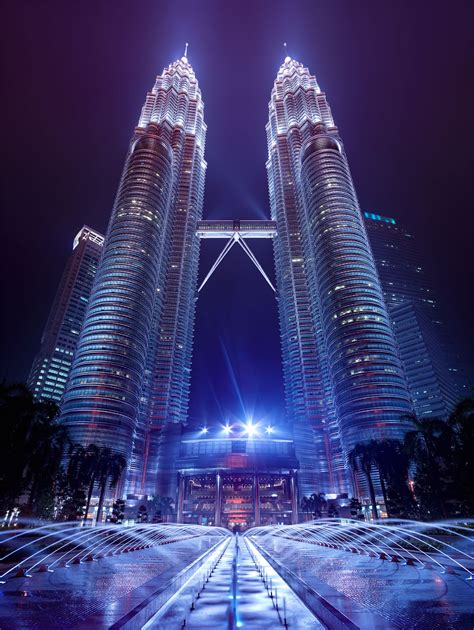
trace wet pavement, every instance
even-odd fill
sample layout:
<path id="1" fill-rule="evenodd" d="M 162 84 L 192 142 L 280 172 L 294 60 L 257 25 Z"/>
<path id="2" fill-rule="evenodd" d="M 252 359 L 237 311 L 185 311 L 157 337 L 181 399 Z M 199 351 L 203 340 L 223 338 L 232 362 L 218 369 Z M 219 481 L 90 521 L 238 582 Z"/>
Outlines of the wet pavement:
<path id="1" fill-rule="evenodd" d="M 364 609 L 383 619 L 385 627 L 403 630 L 472 630 L 474 626 L 474 582 L 466 580 L 466 573 L 455 575 L 429 569 L 409 566 L 350 553 L 344 551 L 324 548 L 317 545 L 271 538 L 258 541 L 273 558 L 292 571 L 324 597 L 333 601 L 338 598 L 340 609 L 350 616 L 351 609 L 359 612 Z M 369 630 L 370 624 L 363 629 Z"/>
<path id="2" fill-rule="evenodd" d="M 0 630 L 50 630 L 70 628 L 106 628 L 129 611 L 135 602 L 137 592 L 146 590 L 146 585 L 152 583 L 155 590 L 158 584 L 165 584 L 182 569 L 216 543 L 216 539 L 187 540 L 91 562 L 57 569 L 52 573 L 34 573 L 31 578 L 13 578 L 0 586 Z"/>
<path id="3" fill-rule="evenodd" d="M 411 630 L 461 630 L 474 628 L 474 584 L 465 580 L 466 575 L 454 574 L 372 558 L 312 544 L 273 538 L 259 539 L 269 558 L 294 573 L 320 596 L 364 630 L 382 629 Z M 119 624 L 146 599 L 156 602 L 155 595 L 186 567 L 216 544 L 216 538 L 202 537 L 173 543 L 58 569 L 53 572 L 34 573 L 31 578 L 12 578 L 0 586 L 0 630 L 108 629 L 115 623 Z M 256 556 L 258 570 L 244 538 L 234 536 L 202 590 L 209 571 L 205 563 L 147 624 L 147 628 L 179 629 L 186 618 L 186 629 L 227 629 L 230 615 L 235 615 L 237 626 L 257 630 L 283 627 L 285 615 L 289 627 L 299 630 L 323 627 L 260 554 Z M 262 567 L 265 573 L 265 584 L 262 580 Z M 283 598 L 287 612 L 283 614 Z"/>

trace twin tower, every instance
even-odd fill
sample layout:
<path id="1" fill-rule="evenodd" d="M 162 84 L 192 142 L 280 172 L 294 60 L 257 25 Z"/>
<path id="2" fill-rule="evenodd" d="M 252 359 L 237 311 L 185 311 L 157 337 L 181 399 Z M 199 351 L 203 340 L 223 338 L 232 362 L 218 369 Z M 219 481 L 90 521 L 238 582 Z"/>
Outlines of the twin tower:
<path id="1" fill-rule="evenodd" d="M 287 418 L 292 426 L 296 452 L 300 463 L 299 482 L 301 493 L 322 492 L 338 494 L 350 490 L 346 456 L 356 443 L 372 439 L 403 437 L 411 403 L 344 149 L 327 101 L 314 76 L 298 62 L 287 56 L 277 74 L 269 104 L 267 169 L 271 214 L 277 230 L 273 238 Z M 148 94 L 129 147 L 92 292 L 62 404 L 61 417 L 75 443 L 107 446 L 124 455 L 128 463 L 126 492 L 134 494 L 156 494 L 166 453 L 163 437 L 164 429 L 187 422 L 200 240 L 197 232 L 202 213 L 206 167 L 204 107 L 198 82 L 186 55 L 165 69 Z"/>

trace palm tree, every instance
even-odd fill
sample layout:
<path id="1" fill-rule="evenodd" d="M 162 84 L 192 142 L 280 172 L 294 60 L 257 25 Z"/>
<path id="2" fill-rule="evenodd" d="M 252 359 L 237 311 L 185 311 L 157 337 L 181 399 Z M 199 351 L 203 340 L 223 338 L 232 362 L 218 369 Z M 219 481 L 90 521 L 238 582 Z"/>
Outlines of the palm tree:
<path id="1" fill-rule="evenodd" d="M 375 462 L 379 472 L 380 483 L 386 510 L 390 517 L 390 501 L 388 496 L 387 483 L 390 490 L 394 491 L 402 496 L 409 492 L 407 482 L 408 482 L 409 460 L 403 449 L 403 445 L 399 440 L 393 439 L 386 439 L 378 441 L 373 441 Z"/>
<path id="2" fill-rule="evenodd" d="M 96 524 L 101 522 L 102 513 L 107 486 L 111 489 L 115 488 L 119 481 L 123 471 L 126 466 L 126 459 L 120 454 L 114 453 L 110 448 L 104 447 L 100 448 L 96 473 L 96 478 L 100 492 L 99 497 L 99 501 L 96 519 Z"/>
<path id="3" fill-rule="evenodd" d="M 387 512 L 388 516 L 390 516 L 389 512 L 388 497 L 386 485 L 386 481 L 390 474 L 391 470 L 391 462 L 385 459 L 386 451 L 383 445 L 379 444 L 377 449 L 375 453 L 375 461 L 378 469 L 380 485 L 383 497 L 385 508 Z"/>
<path id="4" fill-rule="evenodd" d="M 85 509 L 83 517 L 83 523 L 87 522 L 87 517 L 89 513 L 90 505 L 94 488 L 96 484 L 100 459 L 100 448 L 94 444 L 90 444 L 86 447 L 80 444 L 77 444 L 70 448 L 69 457 L 69 461 L 67 471 L 67 475 L 72 488 L 87 488 L 87 493 Z"/>
<path id="5" fill-rule="evenodd" d="M 458 507 L 463 514 L 472 516 L 474 512 L 474 398 L 469 398 L 458 403 L 449 417 L 448 424 L 452 430 L 453 440 L 453 477 L 452 482 L 453 490 L 452 494 L 457 500 Z"/>
<path id="6" fill-rule="evenodd" d="M 61 462 L 66 446 L 69 442 L 68 433 L 65 427 L 58 425 L 55 421 L 40 427 L 39 432 L 32 440 L 32 448 L 30 458 L 25 475 L 29 488 L 28 507 L 31 512 L 35 511 L 35 505 L 48 494 L 52 508 L 54 501 L 54 493 L 61 467 Z M 36 516 L 46 516 L 43 514 L 38 514 L 36 509 Z"/>
<path id="7" fill-rule="evenodd" d="M 311 494 L 310 498 L 310 502 L 313 514 L 316 518 L 320 518 L 322 510 L 326 507 L 327 503 L 324 493 L 318 492 L 320 493 L 315 493 Z"/>
<path id="8" fill-rule="evenodd" d="M 303 496 L 300 502 L 300 506 L 301 510 L 305 513 L 309 513 L 312 512 L 312 503 L 309 497 L 305 496 Z"/>
<path id="9" fill-rule="evenodd" d="M 370 442 L 356 444 L 352 450 L 348 454 L 348 461 L 354 473 L 362 472 L 366 479 L 370 497 L 373 517 L 376 521 L 378 517 L 374 485 L 371 474 L 373 466 L 376 465 L 376 456 L 377 444 L 375 440 L 368 441 Z"/>
<path id="10" fill-rule="evenodd" d="M 32 509 L 39 496 L 40 489 L 51 496 L 62 449 L 67 439 L 65 431 L 57 423 L 58 406 L 53 403 L 35 400 L 32 394 L 24 384 L 7 384 L 3 381 L 0 385 L 0 425 L 2 429 L 2 438 L 0 442 L 0 507 L 10 509 L 25 490 L 29 489 L 29 505 Z"/>
<path id="11" fill-rule="evenodd" d="M 461 449 L 465 448 L 471 453 L 474 449 L 474 398 L 468 398 L 458 403 L 450 415 L 448 422 L 448 425 L 451 429 L 453 433 L 453 438 L 457 447 Z"/>
<path id="12" fill-rule="evenodd" d="M 90 504 L 94 487 L 95 487 L 100 463 L 100 449 L 94 444 L 89 444 L 87 448 L 81 452 L 82 460 L 80 467 L 80 478 L 88 487 L 88 491 L 84 516 L 83 521 L 85 524 L 89 512 Z"/>
<path id="13" fill-rule="evenodd" d="M 158 518 L 163 516 L 172 514 L 174 510 L 175 504 L 174 500 L 170 496 L 166 496 L 154 495 L 151 501 L 151 509 L 153 512 L 153 518 Z"/>
<path id="14" fill-rule="evenodd" d="M 161 498 L 161 509 L 163 514 L 165 515 L 169 515 L 173 513 L 175 503 L 171 497 L 167 496 Z"/>
<path id="15" fill-rule="evenodd" d="M 435 459 L 438 452 L 440 444 L 443 439 L 449 439 L 450 442 L 452 437 L 450 426 L 444 421 L 438 418 L 429 418 L 419 419 L 413 415 L 408 416 L 414 428 L 406 433 L 404 445 L 407 454 L 415 460 L 420 453 L 426 453 L 431 464 L 435 464 Z"/>
<path id="16" fill-rule="evenodd" d="M 427 470 L 432 489 L 431 493 L 434 504 L 438 505 L 444 518 L 448 517 L 443 496 L 444 492 L 442 487 L 441 474 L 441 468 L 450 463 L 452 455 L 451 451 L 454 439 L 453 428 L 446 422 L 437 418 L 429 418 L 419 419 L 412 414 L 409 418 L 414 428 L 406 433 L 404 443 L 404 449 L 408 457 L 416 464 L 418 474 L 423 468 Z"/>

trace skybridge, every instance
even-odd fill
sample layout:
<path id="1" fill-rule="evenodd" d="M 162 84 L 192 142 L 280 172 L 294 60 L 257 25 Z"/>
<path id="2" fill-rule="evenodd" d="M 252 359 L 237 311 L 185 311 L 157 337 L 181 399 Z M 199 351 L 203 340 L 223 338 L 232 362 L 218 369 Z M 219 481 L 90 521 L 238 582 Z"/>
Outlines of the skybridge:
<path id="1" fill-rule="evenodd" d="M 225 257 L 237 242 L 256 267 L 272 290 L 276 293 L 276 289 L 249 246 L 246 241 L 248 239 L 272 239 L 277 233 L 276 222 L 268 220 L 259 221 L 249 220 L 208 220 L 198 222 L 196 234 L 201 239 L 226 239 L 226 244 L 199 287 L 198 292 L 202 290 L 207 282 Z"/>
<path id="2" fill-rule="evenodd" d="M 273 238 L 277 232 L 276 222 L 268 220 L 263 220 L 259 221 L 253 220 L 206 220 L 198 222 L 197 235 L 201 238 L 218 238 L 225 239 L 233 238 L 236 234 L 240 238 Z"/>

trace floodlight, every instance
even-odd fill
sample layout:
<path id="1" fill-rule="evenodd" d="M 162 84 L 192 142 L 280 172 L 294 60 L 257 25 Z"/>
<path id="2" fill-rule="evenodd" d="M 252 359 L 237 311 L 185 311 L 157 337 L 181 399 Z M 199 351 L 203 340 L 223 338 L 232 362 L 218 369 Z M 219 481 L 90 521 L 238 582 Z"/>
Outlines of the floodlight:
<path id="1" fill-rule="evenodd" d="M 250 421 L 245 424 L 245 430 L 249 436 L 249 437 L 253 437 L 257 432 L 257 427 L 254 425 L 253 425 L 251 421 Z"/>

